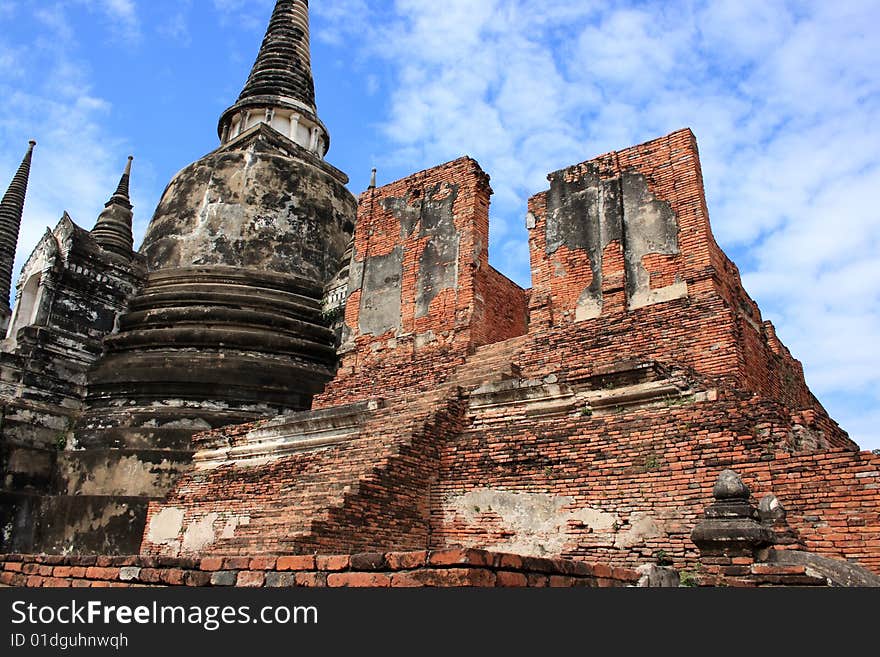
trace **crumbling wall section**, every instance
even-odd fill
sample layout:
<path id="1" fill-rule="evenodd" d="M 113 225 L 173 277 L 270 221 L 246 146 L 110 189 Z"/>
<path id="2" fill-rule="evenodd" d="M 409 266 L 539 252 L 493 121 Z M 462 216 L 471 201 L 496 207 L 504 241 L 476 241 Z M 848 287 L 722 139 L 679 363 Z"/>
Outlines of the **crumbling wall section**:
<path id="1" fill-rule="evenodd" d="M 80 409 L 85 395 L 88 369 L 96 363 L 103 352 L 102 339 L 115 330 L 118 318 L 143 281 L 145 273 L 143 259 L 133 253 L 128 258 L 103 250 L 88 232 L 75 225 L 66 214 L 53 231 L 47 231 L 24 266 L 19 282 L 16 307 L 8 338 L 4 341 L 0 361 L 0 396 L 7 405 L 28 404 L 45 412 L 54 406 L 63 418 Z M 15 423 L 6 422 L 3 433 L 8 439 L 38 447 L 54 447 L 59 440 L 53 433 L 59 428 L 53 424 L 48 434 L 36 425 L 17 431 Z"/>
<path id="2" fill-rule="evenodd" d="M 526 291 L 492 267 L 488 266 L 479 270 L 477 274 L 475 318 L 473 329 L 473 343 L 476 347 L 503 341 L 526 334 L 528 327 L 528 300 Z"/>
<path id="3" fill-rule="evenodd" d="M 88 549 L 131 549 L 123 530 L 129 520 L 146 509 L 124 500 L 125 490 L 113 506 L 100 504 L 83 490 L 76 499 L 57 496 L 56 483 L 67 475 L 74 426 L 83 409 L 89 371 L 103 354 L 102 340 L 116 329 L 118 318 L 142 283 L 145 273 L 144 259 L 132 252 L 129 257 L 102 249 L 88 231 L 78 227 L 66 213 L 54 230 L 47 231 L 23 267 L 11 327 L 0 354 L 0 494 L 3 498 L 1 546 L 38 547 L 45 550 L 69 549 L 70 529 L 79 524 L 95 533 Z M 118 536 L 109 536 L 110 529 L 118 530 Z"/>
<path id="4" fill-rule="evenodd" d="M 238 555 L 260 553 L 289 554 L 311 554 L 317 551 L 371 551 L 387 549 L 423 549 L 428 543 L 430 490 L 438 469 L 437 454 L 441 442 L 458 431 L 464 408 L 457 390 L 441 390 L 417 399 L 401 398 L 371 413 L 362 426 L 346 430 L 339 428 L 350 420 L 344 407 L 327 413 L 291 415 L 288 422 L 306 424 L 313 420 L 311 438 L 285 434 L 286 428 L 272 421 L 203 434 L 195 438 L 203 450 L 221 450 L 228 446 L 248 446 L 249 435 L 255 449 L 273 438 L 292 446 L 293 454 L 278 449 L 246 455 L 214 467 L 198 467 L 202 459 L 196 455 L 196 468 L 182 477 L 173 491 L 164 501 L 151 503 L 141 550 L 145 554 L 172 556 L 209 554 Z M 328 431 L 338 438 L 328 439 Z"/>
<path id="5" fill-rule="evenodd" d="M 692 172 L 697 149 L 683 133 L 618 153 L 611 153 L 549 175 L 551 189 L 530 199 L 528 221 L 534 290 L 532 313 L 540 326 L 558 326 L 688 297 L 689 273 L 708 265 L 708 223 L 701 221 L 699 187 L 683 177 Z M 687 195 L 689 185 L 698 192 L 693 196 Z"/>
<path id="6" fill-rule="evenodd" d="M 720 471 L 730 467 L 742 473 L 756 500 L 773 492 L 787 508 L 789 522 L 809 551 L 835 558 L 851 560 L 880 573 L 877 536 L 880 531 L 880 455 L 841 449 L 806 451 L 794 449 L 791 442 L 796 429 L 786 408 L 777 403 L 739 396 L 728 389 L 711 392 L 703 402 L 690 396 L 660 397 L 636 407 L 621 397 L 620 406 L 591 407 L 573 399 L 567 407 L 558 405 L 562 393 L 554 386 L 544 385 L 545 394 L 532 393 L 529 400 L 514 403 L 500 396 L 494 403 L 472 401 L 469 429 L 442 444 L 440 480 L 434 489 L 432 547 L 477 547 L 534 556 L 551 555 L 574 559 L 597 559 L 628 567 L 659 559 L 671 559 L 679 569 L 694 569 L 700 556 L 689 538 Z"/>
<path id="7" fill-rule="evenodd" d="M 444 381 L 449 374 L 477 346 L 503 340 L 525 332 L 526 312 L 524 291 L 488 265 L 489 201 L 492 192 L 488 177 L 474 160 L 466 157 L 364 193 L 360 199 L 354 244 L 340 368 L 337 377 L 316 401 L 316 407 L 353 402 L 408 387 L 419 389 Z"/>
<path id="8" fill-rule="evenodd" d="M 780 401 L 795 409 L 826 413 L 805 384 L 802 365 L 792 357 L 743 288 L 738 270 L 718 246 L 711 232 L 696 139 L 690 130 L 682 130 L 658 139 L 573 166 L 550 175 L 551 189 L 530 199 L 528 221 L 534 287 L 530 299 L 531 332 L 595 322 L 604 328 L 619 325 L 621 316 L 636 316 L 630 344 L 621 346 L 638 358 L 646 336 L 656 343 L 650 350 L 656 358 L 685 363 L 703 373 L 733 378 L 739 387 Z M 654 319 L 664 317 L 669 327 L 658 335 L 649 329 Z M 837 445 L 847 443 L 844 432 L 837 428 Z"/>

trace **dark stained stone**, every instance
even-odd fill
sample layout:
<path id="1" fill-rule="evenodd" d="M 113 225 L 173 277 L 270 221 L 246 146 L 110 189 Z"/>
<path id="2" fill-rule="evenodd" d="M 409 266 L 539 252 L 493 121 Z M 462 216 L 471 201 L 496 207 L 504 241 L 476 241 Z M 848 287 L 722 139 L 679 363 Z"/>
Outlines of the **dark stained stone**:
<path id="1" fill-rule="evenodd" d="M 750 495 L 750 491 L 737 473 L 731 470 L 725 470 L 719 476 L 713 489 L 713 495 L 716 500 L 748 499 Z"/>
<path id="2" fill-rule="evenodd" d="M 37 142 L 31 141 L 28 150 L 7 191 L 0 202 L 0 307 L 4 307 L 7 312 L 9 307 L 9 297 L 16 250 L 29 177 L 33 150 Z"/>
<path id="3" fill-rule="evenodd" d="M 308 2 L 304 0 L 278 0 L 258 56 L 239 99 L 267 96 L 277 96 L 295 99 L 313 108 L 315 103 L 314 83 L 310 64 L 308 18 Z"/>

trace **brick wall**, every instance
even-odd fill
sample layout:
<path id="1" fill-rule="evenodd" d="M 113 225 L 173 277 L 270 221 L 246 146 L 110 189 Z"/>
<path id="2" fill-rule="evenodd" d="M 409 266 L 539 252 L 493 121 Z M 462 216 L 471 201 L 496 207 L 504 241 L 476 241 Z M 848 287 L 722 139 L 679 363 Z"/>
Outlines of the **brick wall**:
<path id="1" fill-rule="evenodd" d="M 174 556 L 199 554 L 232 555 L 270 553 L 287 554 L 320 551 L 343 552 L 425 548 L 429 541 L 429 492 L 438 468 L 437 451 L 445 436 L 459 433 L 464 410 L 458 390 L 443 390 L 415 398 L 399 398 L 374 414 L 364 427 L 344 442 L 320 450 L 308 449 L 288 456 L 237 466 L 232 464 L 205 470 L 196 469 L 182 476 L 174 492 L 163 501 L 150 503 L 142 554 Z M 237 430 L 228 433 L 220 430 L 223 442 L 235 443 Z M 165 528 L 165 518 L 173 518 L 173 528 Z M 210 434 L 197 439 L 210 440 Z"/>
<path id="2" fill-rule="evenodd" d="M 140 557 L 87 557 L 0 555 L 0 585 L 39 588 L 174 587 L 238 586 L 252 588 L 273 587 L 352 587 L 356 588 L 417 587 L 618 587 L 635 585 L 641 576 L 633 570 L 570 561 L 533 558 L 471 550 L 431 551 L 353 554 L 352 555 L 276 557 L 272 556 L 187 559 Z"/>
<path id="3" fill-rule="evenodd" d="M 709 498 L 718 471 L 732 467 L 743 475 L 756 497 L 773 492 L 789 510 L 789 521 L 809 550 L 858 562 L 879 571 L 880 457 L 861 452 L 808 391 L 802 370 L 742 288 L 738 271 L 716 245 L 709 228 L 696 143 L 689 130 L 605 156 L 551 175 L 551 190 L 531 199 L 533 290 L 523 292 L 487 266 L 488 177 L 467 157 L 362 195 L 353 269 L 354 291 L 345 311 L 350 334 L 339 375 L 314 405 L 319 409 L 382 396 L 387 404 L 356 435 L 337 445 L 240 467 L 230 465 L 185 476 L 172 497 L 151 507 L 151 520 L 166 509 L 182 515 L 179 531 L 164 542 L 145 536 L 144 553 L 244 555 L 265 552 L 293 553 L 374 551 L 461 546 L 635 566 L 664 553 L 680 567 L 693 566 L 699 557 L 689 535 Z M 474 404 L 487 382 L 500 383 L 498 400 Z M 591 401 L 605 396 L 633 400 L 594 409 Z M 531 312 L 528 334 L 518 335 L 525 327 L 525 303 Z M 422 266 L 430 252 L 431 276 Z M 224 434 L 234 445 L 236 430 Z"/>
<path id="4" fill-rule="evenodd" d="M 446 442 L 440 457 L 442 468 L 434 491 L 432 545 L 463 545 L 536 554 L 547 553 L 574 559 L 596 559 L 616 565 L 636 566 L 664 552 L 681 568 L 693 567 L 698 556 L 689 534 L 703 511 L 719 472 L 729 467 L 741 473 L 758 500 L 767 493 L 775 493 L 788 511 L 788 520 L 811 552 L 855 561 L 880 573 L 880 456 L 841 449 L 793 453 L 793 424 L 786 408 L 778 403 L 723 395 L 719 400 L 696 403 L 667 402 L 651 408 L 612 411 L 588 417 L 575 412 L 542 418 L 534 407 L 506 405 L 491 412 L 472 412 L 468 430 Z"/>
<path id="5" fill-rule="evenodd" d="M 473 348 L 526 333 L 527 310 L 525 292 L 488 265 L 488 251 L 490 187 L 489 178 L 471 158 L 463 158 L 366 192 L 360 198 L 345 322 L 345 338 L 338 376 L 315 402 L 315 408 L 357 401 L 408 387 L 426 388 L 443 381 Z"/>
<path id="6" fill-rule="evenodd" d="M 589 377 L 622 360 L 636 362 L 657 361 L 670 366 L 685 368 L 716 383 L 781 402 L 804 419 L 803 426 L 816 437 L 814 441 L 817 447 L 838 447 L 858 450 L 857 446 L 828 415 L 806 386 L 800 364 L 786 356 L 773 353 L 768 348 L 762 351 L 761 367 L 746 378 L 740 372 L 742 333 L 723 299 L 716 295 L 705 295 L 696 298 L 677 300 L 629 312 L 531 333 L 528 340 L 512 358 L 527 378 L 540 379 L 552 374 L 574 381 Z M 795 394 L 784 394 L 783 383 L 795 389 Z"/>
<path id="7" fill-rule="evenodd" d="M 474 325 L 472 329 L 473 346 L 481 346 L 502 341 L 526 334 L 528 327 L 528 303 L 527 292 L 489 265 L 478 270 L 475 284 L 477 292 Z"/>
<path id="8" fill-rule="evenodd" d="M 534 361 L 558 359 L 577 367 L 588 363 L 599 364 L 626 355 L 634 359 L 646 356 L 683 364 L 705 374 L 731 377 L 736 386 L 788 404 L 795 410 L 813 409 L 822 416 L 828 415 L 806 386 L 801 362 L 795 360 L 743 288 L 738 269 L 720 249 L 711 233 L 696 139 L 690 130 L 682 130 L 644 144 L 614 152 L 551 174 L 551 189 L 530 199 L 530 247 L 533 281 L 530 305 L 531 333 L 547 335 L 535 341 Z M 563 356 L 543 347 L 567 341 L 576 349 L 590 348 L 590 358 L 567 352 Z M 848 443 L 844 434 L 836 428 L 834 445 Z M 582 327 L 569 334 L 564 328 L 573 326 Z M 647 281 L 649 291 L 636 289 Z"/>
<path id="9" fill-rule="evenodd" d="M 726 387 L 708 388 L 714 380 L 695 377 L 688 382 L 697 395 L 658 398 L 641 405 L 584 412 L 578 402 L 564 410 L 547 410 L 539 395 L 515 404 L 501 400 L 496 407 L 480 407 L 472 395 L 454 389 L 390 401 L 357 436 L 339 445 L 244 468 L 227 467 L 185 476 L 173 497 L 151 508 L 151 516 L 166 508 L 184 511 L 185 522 L 171 544 L 144 543 L 145 554 L 192 554 L 244 555 L 264 552 L 293 553 L 373 551 L 463 546 L 539 556 L 546 555 L 632 567 L 657 559 L 662 551 L 680 568 L 694 568 L 699 556 L 689 536 L 710 497 L 718 472 L 729 467 L 741 473 L 757 499 L 772 492 L 788 510 L 788 519 L 807 549 L 826 556 L 853 560 L 880 572 L 880 456 L 846 449 L 817 449 L 800 440 L 809 418 L 791 413 L 785 405 Z M 219 538 L 210 544 L 186 543 L 189 529 L 197 534 L 211 515 L 212 534 Z M 234 517 L 241 523 L 222 539 L 223 532 Z M 507 342 L 492 347 L 502 352 Z"/>
<path id="10" fill-rule="evenodd" d="M 709 225 L 696 139 L 687 129 L 639 146 L 614 152 L 550 175 L 553 188 L 530 199 L 530 246 L 534 288 L 525 292 L 487 265 L 489 179 L 472 159 L 464 158 L 363 194 L 360 201 L 351 297 L 345 310 L 349 334 L 338 376 L 315 401 L 316 409 L 404 391 L 425 391 L 444 382 L 476 347 L 522 335 L 527 326 L 534 338 L 522 364 L 536 375 L 558 362 L 558 370 L 592 368 L 626 357 L 636 360 L 649 357 L 690 367 L 703 374 L 727 378 L 732 385 L 782 401 L 796 410 L 812 410 L 823 419 L 831 446 L 853 445 L 833 423 L 806 386 L 802 369 L 742 287 L 738 270 L 716 244 Z M 378 336 L 360 329 L 365 306 L 361 281 L 374 257 L 384 258 L 397 248 L 403 255 L 400 268 L 399 315 L 394 315 L 395 326 Z M 421 226 L 442 224 L 444 216 L 459 240 L 456 285 L 440 291 L 419 317 L 419 260 L 429 244 L 447 239 Z M 624 242 L 641 242 L 641 246 L 624 248 Z M 653 240 L 669 242 L 662 247 L 650 246 Z"/>
<path id="11" fill-rule="evenodd" d="M 639 146 L 601 156 L 550 175 L 551 190 L 530 198 L 530 250 L 533 278 L 532 319 L 536 327 L 560 326 L 577 320 L 576 303 L 592 282 L 596 284 L 595 295 L 601 304 L 598 314 L 605 315 L 626 311 L 629 304 L 627 285 L 636 283 L 628 279 L 624 257 L 627 239 L 645 230 L 639 221 L 642 216 L 655 213 L 656 208 L 631 207 L 639 195 L 653 195 L 653 204 L 665 204 L 671 214 L 667 221 L 677 234 L 660 236 L 674 238 L 667 255 L 647 248 L 631 253 L 634 267 L 641 261 L 651 289 L 660 289 L 685 280 L 689 285 L 706 276 L 706 270 L 713 265 L 713 251 L 717 250 L 710 232 L 703 196 L 696 143 L 690 131 L 684 130 Z M 645 190 L 628 189 L 635 184 L 647 185 Z"/>

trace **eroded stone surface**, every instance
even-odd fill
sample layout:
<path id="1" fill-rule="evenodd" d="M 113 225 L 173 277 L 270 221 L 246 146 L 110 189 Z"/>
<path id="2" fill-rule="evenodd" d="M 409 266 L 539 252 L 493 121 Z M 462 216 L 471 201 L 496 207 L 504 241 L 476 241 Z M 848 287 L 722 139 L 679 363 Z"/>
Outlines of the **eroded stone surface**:
<path id="1" fill-rule="evenodd" d="M 497 517 L 499 526 L 505 533 L 512 534 L 509 539 L 498 543 L 492 548 L 530 556 L 542 556 L 550 554 L 559 554 L 571 539 L 566 530 L 569 522 L 578 522 L 588 527 L 591 531 L 607 535 L 606 542 L 613 542 L 613 531 L 619 523 L 618 516 L 600 509 L 588 508 L 572 509 L 573 498 L 485 489 L 474 491 L 448 499 L 446 505 L 449 522 L 460 516 L 465 522 L 477 526 L 491 522 L 488 517 Z"/>

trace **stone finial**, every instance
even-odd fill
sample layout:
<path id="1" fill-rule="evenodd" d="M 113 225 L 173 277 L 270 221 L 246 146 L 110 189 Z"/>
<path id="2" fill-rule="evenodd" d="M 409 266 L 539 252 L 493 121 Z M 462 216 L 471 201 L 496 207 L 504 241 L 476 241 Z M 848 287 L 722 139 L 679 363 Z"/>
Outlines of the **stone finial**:
<path id="1" fill-rule="evenodd" d="M 375 189 L 377 186 L 377 170 L 378 169 L 374 168 L 371 171 L 371 177 L 369 189 Z"/>
<path id="2" fill-rule="evenodd" d="M 239 101 L 250 98 L 272 96 L 282 97 L 298 101 L 311 108 L 316 104 L 311 66 L 308 0 L 277 0 L 264 40 L 249 77 L 240 96 Z"/>
<path id="3" fill-rule="evenodd" d="M 776 496 L 768 493 L 760 502 L 757 511 L 761 524 L 769 529 L 774 535 L 774 544 L 778 547 L 784 546 L 788 549 L 798 548 L 799 549 L 804 547 L 799 535 L 788 523 L 786 510 Z"/>
<path id="4" fill-rule="evenodd" d="M 786 511 L 776 496 L 772 494 L 767 494 L 760 502 L 758 508 L 758 512 L 760 519 L 764 522 L 768 522 L 772 523 L 786 519 Z"/>
<path id="5" fill-rule="evenodd" d="M 121 205 L 129 209 L 133 207 L 130 201 L 130 181 L 133 157 L 129 155 L 128 161 L 119 183 L 115 192 L 105 206 L 108 207 L 113 204 Z"/>
<path id="6" fill-rule="evenodd" d="M 748 500 L 751 493 L 749 489 L 744 483 L 739 475 L 735 472 L 729 469 L 723 471 L 719 476 L 713 488 L 713 496 L 717 501 L 741 499 Z"/>
<path id="7" fill-rule="evenodd" d="M 315 88 L 311 64 L 309 14 L 308 0 L 277 0 L 261 48 L 243 89 L 235 104 L 224 112 L 218 124 L 218 134 L 223 142 L 235 118 L 243 111 L 259 111 L 265 118 L 265 122 L 271 126 L 270 113 L 273 117 L 290 115 L 290 134 L 292 140 L 322 157 L 329 149 L 330 138 L 327 130 L 318 117 L 315 98 Z M 296 137 L 302 124 L 311 131 L 305 141 Z M 251 125 L 247 122 L 239 122 L 239 134 Z"/>
<path id="8" fill-rule="evenodd" d="M 116 190 L 107 203 L 91 233 L 95 240 L 104 250 L 113 252 L 126 257 L 131 257 L 133 250 L 133 239 L 132 226 L 133 218 L 132 205 L 130 201 L 130 181 L 133 156 L 129 156 L 126 166 Z"/>
<path id="9" fill-rule="evenodd" d="M 748 557 L 755 557 L 773 543 L 774 536 L 772 531 L 758 522 L 757 510 L 749 501 L 750 492 L 737 473 L 727 470 L 721 473 L 713 489 L 715 501 L 706 508 L 704 519 L 698 522 L 692 533 L 691 537 L 703 556 Z"/>
<path id="10" fill-rule="evenodd" d="M 31 140 L 27 151 L 7 191 L 0 202 L 0 324 L 8 322 L 9 316 L 9 297 L 16 250 L 28 184 L 33 151 L 37 141 Z"/>

